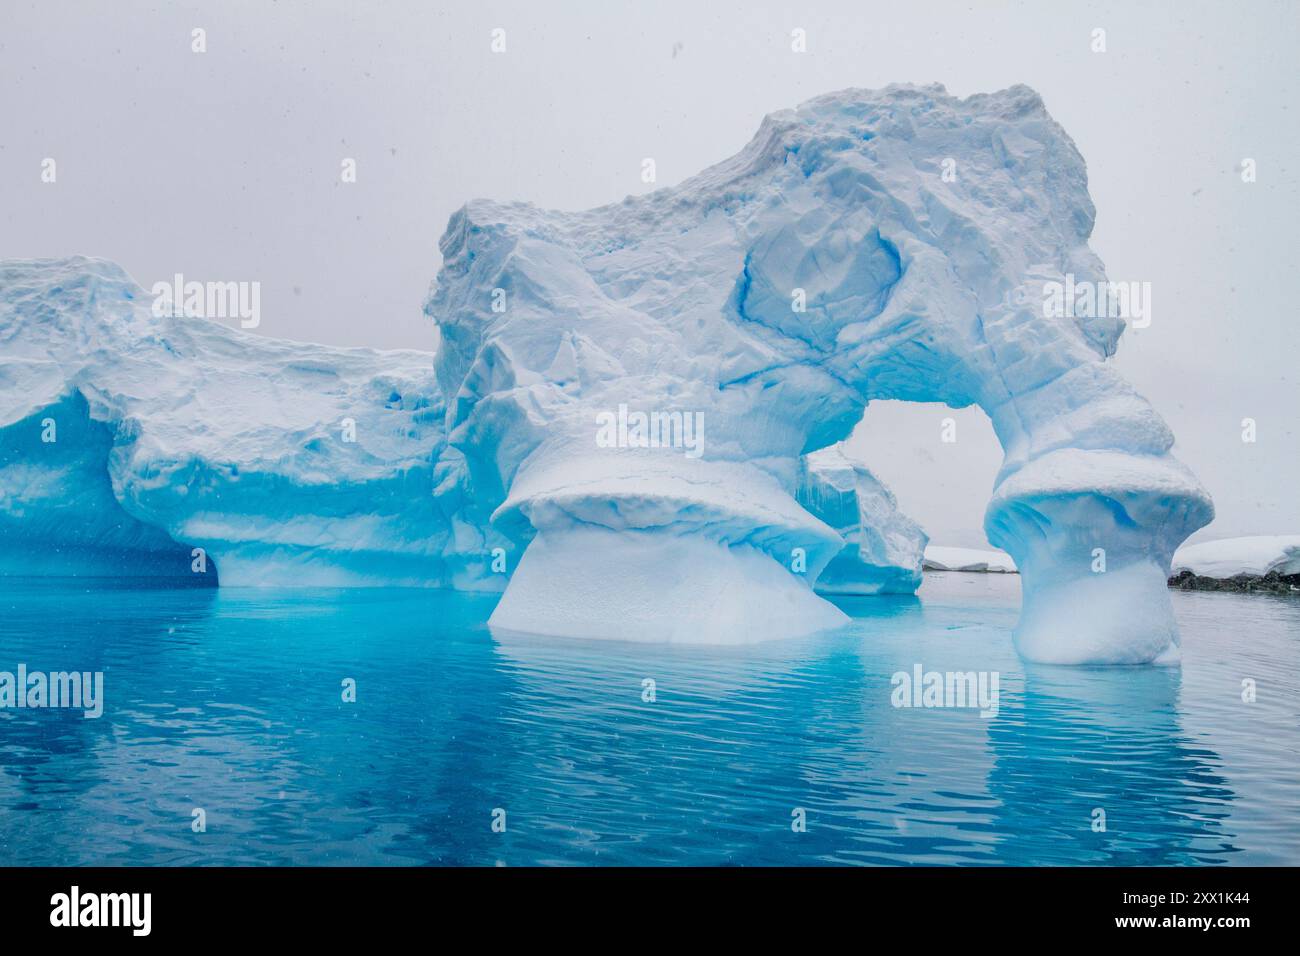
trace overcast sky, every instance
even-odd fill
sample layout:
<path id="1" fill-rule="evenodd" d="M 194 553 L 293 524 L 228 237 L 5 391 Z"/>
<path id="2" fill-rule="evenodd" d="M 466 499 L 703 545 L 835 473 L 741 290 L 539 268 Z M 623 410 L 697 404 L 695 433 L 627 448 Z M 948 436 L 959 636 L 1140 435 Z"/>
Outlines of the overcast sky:
<path id="1" fill-rule="evenodd" d="M 948 3 L 577 2 L 465 3 L 272 2 L 122 3 L 1 0 L 0 5 L 0 257 L 88 254 L 116 260 L 145 286 L 180 271 L 189 278 L 261 281 L 263 334 L 336 344 L 432 348 L 436 338 L 420 306 L 440 263 L 436 242 L 450 213 L 472 196 L 528 200 L 544 206 L 581 209 L 643 191 L 640 160 L 654 157 L 660 185 L 672 184 L 739 150 L 766 114 L 832 89 L 939 81 L 961 96 L 1027 82 L 1075 140 L 1087 162 L 1098 217 L 1093 242 L 1112 278 L 1152 282 L 1152 327 L 1123 337 L 1116 364 L 1172 424 L 1182 457 L 1211 489 L 1220 515 L 1205 537 L 1300 531 L 1297 296 L 1299 127 L 1295 104 L 1300 6 L 1292 2 Z M 939 542 L 974 545 L 1001 452 L 981 411 L 958 412 L 958 443 L 939 443 L 943 407 L 873 404 L 851 445 Z M 807 30 L 808 53 L 791 53 L 790 31 Z M 357 160 L 357 183 L 340 183 L 342 159 Z M 1257 443 L 1240 441 L 1245 416 L 1258 421 Z M 1258 181 L 1242 183 L 1238 164 L 1254 158 Z M 41 183 L 41 162 L 56 159 L 57 183 Z M 490 52 L 492 29 L 506 30 L 506 53 Z M 195 27 L 206 30 L 207 53 L 190 50 Z M 1106 30 L 1106 53 L 1091 51 L 1093 29 Z"/>

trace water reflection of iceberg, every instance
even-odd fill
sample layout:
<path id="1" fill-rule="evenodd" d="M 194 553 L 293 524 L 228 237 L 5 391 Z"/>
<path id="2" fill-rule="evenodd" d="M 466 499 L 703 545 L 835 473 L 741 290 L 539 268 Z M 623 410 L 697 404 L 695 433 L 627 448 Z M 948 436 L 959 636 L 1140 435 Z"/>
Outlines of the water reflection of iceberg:
<path id="1" fill-rule="evenodd" d="M 493 629 L 494 648 L 514 685 L 497 776 L 538 833 L 532 848 L 548 861 L 599 862 L 607 857 L 630 863 L 772 864 L 825 862 L 833 834 L 823 815 L 797 840 L 790 829 L 792 808 L 803 805 L 816 814 L 833 799 L 826 782 L 837 774 L 838 748 L 826 748 L 857 719 L 846 720 L 837 684 L 861 686 L 861 672 L 844 666 L 853 660 L 842 638 L 835 635 L 732 648 L 650 645 L 618 642 L 541 639 Z"/>
<path id="2" fill-rule="evenodd" d="M 1218 753 L 1193 743 L 1180 726 L 1179 703 L 1182 675 L 1177 668 L 1067 668 L 1028 665 L 1021 697 L 1003 703 L 1002 714 L 988 728 L 994 759 L 988 778 L 988 791 L 1000 801 L 995 812 L 1000 830 L 1007 834 L 1006 862 L 1037 864 L 1169 865 L 1229 862 L 1236 850 L 1226 824 L 1235 795 L 1224 778 Z M 1093 829 L 1099 812 L 1104 812 L 1105 832 Z"/>

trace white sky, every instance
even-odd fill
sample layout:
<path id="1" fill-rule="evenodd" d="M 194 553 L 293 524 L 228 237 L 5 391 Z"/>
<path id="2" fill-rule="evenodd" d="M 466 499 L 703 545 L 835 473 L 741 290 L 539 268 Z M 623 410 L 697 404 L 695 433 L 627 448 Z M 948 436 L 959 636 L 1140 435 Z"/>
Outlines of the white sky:
<path id="1" fill-rule="evenodd" d="M 188 278 L 261 281 L 263 334 L 328 343 L 432 348 L 436 336 L 420 305 L 440 262 L 436 242 L 450 213 L 470 197 L 516 198 L 562 208 L 584 208 L 642 191 L 640 160 L 655 157 L 660 185 L 672 184 L 740 149 L 766 113 L 837 88 L 938 80 L 959 96 L 1024 82 L 1038 90 L 1087 159 L 1098 219 L 1093 243 L 1113 278 L 1153 283 L 1153 325 L 1122 340 L 1117 365 L 1169 421 L 1179 439 L 1178 452 L 1210 488 L 1220 513 L 1208 536 L 1299 531 L 1297 401 L 1297 158 L 1300 147 L 1295 101 L 1300 6 L 1292 2 L 942 3 L 587 2 L 461 3 L 272 2 L 122 3 L 0 0 L 0 257 L 95 255 L 117 260 L 144 285 L 182 271 Z M 882 403 L 871 408 L 852 445 L 939 542 L 980 545 L 982 511 L 1001 455 L 982 412 Z M 1243 185 L 1236 169 L 1243 156 L 1258 161 L 1258 182 Z M 958 418 L 958 443 L 939 443 L 939 420 Z M 342 158 L 358 160 L 358 183 L 340 184 Z M 808 53 L 789 51 L 794 26 L 808 30 Z M 1258 420 L 1258 443 L 1242 444 L 1240 421 Z M 192 28 L 206 28 L 208 52 L 191 53 Z M 58 162 L 57 184 L 39 181 L 44 157 Z M 507 53 L 488 49 L 493 27 L 506 29 Z M 1091 30 L 1107 30 L 1107 53 L 1090 52 Z"/>

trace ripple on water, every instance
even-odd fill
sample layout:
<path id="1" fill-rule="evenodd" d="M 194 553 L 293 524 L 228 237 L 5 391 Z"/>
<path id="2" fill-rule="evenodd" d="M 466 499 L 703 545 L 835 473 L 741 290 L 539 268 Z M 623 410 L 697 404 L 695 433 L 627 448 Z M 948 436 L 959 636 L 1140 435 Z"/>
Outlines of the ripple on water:
<path id="1" fill-rule="evenodd" d="M 1274 596 L 1171 592 L 1185 647 L 1182 668 L 1070 668 L 1024 665 L 1010 646 L 1020 587 L 1017 576 L 937 574 L 916 598 L 846 599 L 847 627 L 810 638 L 733 649 L 543 639 L 488 632 L 489 597 L 413 590 L 171 591 L 89 588 L 48 581 L 0 583 L 0 669 L 103 670 L 108 700 L 98 721 L 65 711 L 5 711 L 0 722 L 0 864 L 270 864 L 550 863 L 695 864 L 1148 864 L 1300 862 L 1300 829 L 1293 826 L 1300 786 L 1300 600 Z M 893 708 L 891 675 L 918 665 L 937 671 L 998 671 L 1000 696 L 997 717 L 985 720 L 974 710 Z M 506 833 L 491 832 L 493 808 L 507 811 Z M 193 809 L 207 812 L 207 833 L 191 832 Z M 356 703 L 341 700 L 343 679 L 356 680 Z M 791 830 L 796 807 L 806 815 L 806 833 Z M 1241 699 L 1247 679 L 1256 682 L 1255 702 Z"/>

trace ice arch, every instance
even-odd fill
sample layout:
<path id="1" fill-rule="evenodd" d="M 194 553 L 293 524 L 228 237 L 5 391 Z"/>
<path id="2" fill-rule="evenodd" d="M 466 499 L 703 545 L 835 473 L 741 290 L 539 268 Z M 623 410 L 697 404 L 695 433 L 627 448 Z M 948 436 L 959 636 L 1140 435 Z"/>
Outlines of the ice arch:
<path id="1" fill-rule="evenodd" d="M 545 211 L 523 203 L 471 202 L 454 215 L 441 242 L 444 265 L 425 308 L 442 332 L 436 375 L 447 400 L 447 448 L 437 472 L 473 513 L 526 548 L 493 618 L 494 626 L 542 633 L 692 641 L 739 641 L 835 626 L 843 615 L 812 592 L 811 583 L 844 545 L 838 534 L 795 502 L 801 456 L 844 439 L 874 397 L 982 406 L 993 423 L 1006 457 L 984 521 L 991 541 L 1011 553 L 1024 574 L 1024 607 L 1015 640 L 1027 659 L 1071 663 L 1165 661 L 1177 652 L 1165 578 L 1174 546 L 1212 517 L 1210 498 L 1169 452 L 1174 438 L 1158 415 L 1106 364 L 1124 327 L 1119 318 L 1042 314 L 1044 283 L 1105 281 L 1103 266 L 1087 245 L 1094 218 L 1082 157 L 1026 86 L 957 100 L 938 86 L 833 93 L 768 117 L 745 150 L 678 186 L 580 213 Z M 685 416 L 702 422 L 703 448 L 692 457 L 670 428 Z M 598 424 L 613 414 L 622 426 L 613 443 L 599 441 Z M 670 429 L 651 436 L 639 425 L 655 416 Z"/>
<path id="2" fill-rule="evenodd" d="M 977 405 L 958 410 L 939 403 L 873 401 L 843 448 L 846 455 L 866 465 L 878 479 L 897 493 L 899 509 L 923 526 L 932 545 L 986 550 L 990 548 L 983 530 L 982 519 L 1003 455 L 990 420 Z"/>

